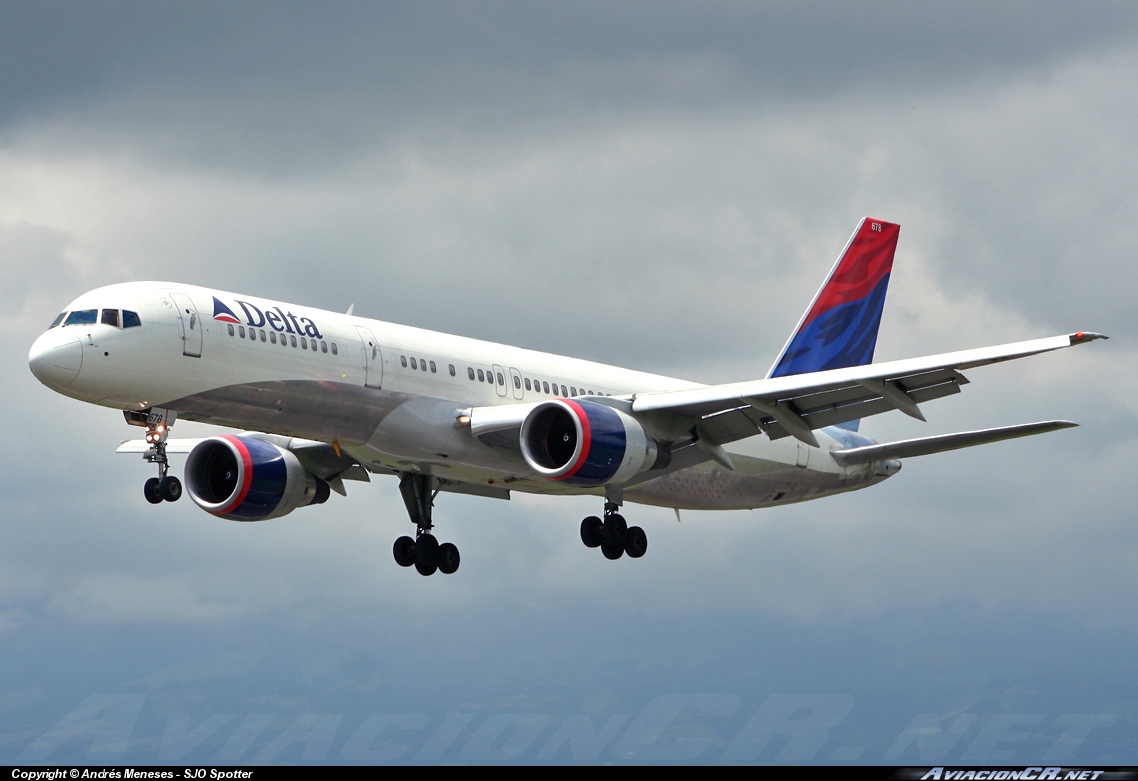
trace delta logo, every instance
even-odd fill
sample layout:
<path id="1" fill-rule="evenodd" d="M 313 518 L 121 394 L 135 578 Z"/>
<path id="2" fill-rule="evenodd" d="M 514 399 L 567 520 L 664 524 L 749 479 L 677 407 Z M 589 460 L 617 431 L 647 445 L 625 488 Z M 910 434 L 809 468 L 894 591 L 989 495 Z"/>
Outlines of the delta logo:
<path id="1" fill-rule="evenodd" d="M 268 327 L 278 332 L 302 335 L 322 340 L 323 336 L 313 320 L 305 317 L 297 317 L 291 311 L 286 313 L 278 307 L 273 307 L 263 311 L 255 305 L 244 301 L 235 301 L 242 310 L 246 318 L 243 322 L 231 308 L 213 296 L 214 309 L 213 320 L 235 324 L 243 324 L 253 328 Z"/>

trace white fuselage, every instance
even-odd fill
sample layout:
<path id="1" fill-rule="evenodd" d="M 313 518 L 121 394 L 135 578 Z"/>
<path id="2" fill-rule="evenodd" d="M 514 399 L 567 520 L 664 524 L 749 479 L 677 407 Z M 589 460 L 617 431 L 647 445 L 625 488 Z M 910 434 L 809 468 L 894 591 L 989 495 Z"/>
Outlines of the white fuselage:
<path id="1" fill-rule="evenodd" d="M 160 282 L 137 282 L 108 286 L 82 295 L 66 308 L 71 320 L 90 320 L 86 313 L 96 309 L 95 322 L 65 323 L 47 330 L 33 345 L 29 358 L 32 370 L 49 388 L 81 400 L 126 411 L 160 407 L 176 410 L 181 419 L 335 443 L 365 466 L 380 471 L 425 471 L 458 481 L 536 493 L 604 493 L 604 488 L 584 489 L 544 478 L 530 468 L 516 447 L 483 442 L 454 421 L 465 409 L 586 395 L 631 396 L 638 393 L 699 388 L 699 384 L 607 365 L 211 289 Z M 734 471 L 710 461 L 629 486 L 623 496 L 632 501 L 678 508 L 709 509 L 751 508 L 807 499 L 871 485 L 896 471 L 875 464 L 841 467 L 828 451 L 871 441 L 842 428 L 816 431 L 821 448 L 814 448 L 790 437 L 772 441 L 758 435 L 729 445 Z M 124 328 L 124 312 L 136 313 L 140 325 Z M 119 312 L 116 325 L 103 323 L 105 309 Z"/>

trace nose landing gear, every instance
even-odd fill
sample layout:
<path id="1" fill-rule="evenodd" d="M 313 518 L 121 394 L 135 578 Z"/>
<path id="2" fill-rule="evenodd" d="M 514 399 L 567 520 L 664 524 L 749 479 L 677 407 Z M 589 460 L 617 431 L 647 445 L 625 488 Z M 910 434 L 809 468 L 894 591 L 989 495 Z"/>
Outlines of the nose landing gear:
<path id="1" fill-rule="evenodd" d="M 157 464 L 159 477 L 148 479 L 144 485 L 144 496 L 149 503 L 157 504 L 163 501 L 174 502 L 180 498 L 183 491 L 181 482 L 177 477 L 168 474 L 169 468 L 166 443 L 170 430 L 176 418 L 176 412 L 169 410 L 151 410 L 147 412 L 124 412 L 127 422 L 132 425 L 144 426 L 147 430 L 145 440 L 152 448 L 142 456 L 147 462 Z"/>
<path id="2" fill-rule="evenodd" d="M 453 574 L 459 568 L 460 558 L 458 547 L 449 542 L 440 544 L 431 532 L 433 500 L 438 491 L 436 478 L 429 475 L 414 473 L 403 473 L 400 480 L 400 489 L 411 521 L 417 526 L 416 537 L 402 536 L 394 542 L 393 553 L 396 563 L 403 567 L 414 567 L 421 575 L 428 576 L 438 571 L 444 574 Z"/>

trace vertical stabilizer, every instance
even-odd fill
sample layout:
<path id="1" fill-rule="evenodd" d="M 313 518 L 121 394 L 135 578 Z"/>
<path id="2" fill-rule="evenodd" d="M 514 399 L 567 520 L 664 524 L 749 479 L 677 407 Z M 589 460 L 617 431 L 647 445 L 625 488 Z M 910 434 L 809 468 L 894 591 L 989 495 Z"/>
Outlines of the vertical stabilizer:
<path id="1" fill-rule="evenodd" d="M 899 225 L 867 217 L 862 220 L 769 372 L 768 377 L 786 376 L 868 364 L 872 362 L 889 279 L 899 233 Z"/>

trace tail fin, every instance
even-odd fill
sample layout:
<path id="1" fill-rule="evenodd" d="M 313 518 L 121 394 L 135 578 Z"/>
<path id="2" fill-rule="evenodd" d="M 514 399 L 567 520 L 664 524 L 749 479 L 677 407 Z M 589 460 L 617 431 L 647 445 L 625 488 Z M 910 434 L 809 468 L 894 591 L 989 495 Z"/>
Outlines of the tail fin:
<path id="1" fill-rule="evenodd" d="M 860 223 L 820 289 L 798 324 L 767 376 L 776 377 L 864 365 L 872 362 L 890 274 L 899 233 L 899 225 L 876 220 L 866 217 Z"/>

